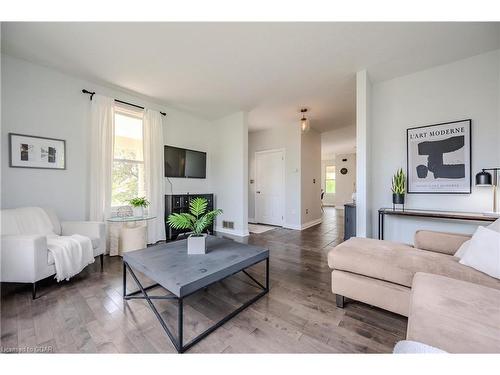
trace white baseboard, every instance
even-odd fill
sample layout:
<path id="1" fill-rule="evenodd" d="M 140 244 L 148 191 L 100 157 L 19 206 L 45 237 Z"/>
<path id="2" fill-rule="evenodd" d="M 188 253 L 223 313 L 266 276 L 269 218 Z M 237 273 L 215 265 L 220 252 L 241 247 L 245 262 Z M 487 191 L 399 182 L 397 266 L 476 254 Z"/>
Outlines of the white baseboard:
<path id="1" fill-rule="evenodd" d="M 294 224 L 284 223 L 283 228 L 295 230 L 301 230 L 301 226 L 300 225 Z"/>
<path id="2" fill-rule="evenodd" d="M 318 218 L 320 219 L 313 220 L 302 224 L 301 226 L 301 230 L 303 230 L 319 224 L 322 222 L 322 218 Z"/>
<path id="3" fill-rule="evenodd" d="M 319 224 L 322 222 L 322 218 L 321 218 L 314 220 L 304 223 L 300 225 L 296 224 L 291 224 L 285 223 L 283 226 L 284 228 L 296 230 L 303 230 Z"/>
<path id="4" fill-rule="evenodd" d="M 244 237 L 249 236 L 249 233 L 247 229 L 247 231 L 237 230 L 233 230 L 225 228 L 220 227 L 216 227 L 215 230 L 216 232 L 228 234 L 240 237 Z"/>
<path id="5" fill-rule="evenodd" d="M 256 223 L 256 222 L 255 218 L 248 218 L 248 222 L 251 223 Z"/>

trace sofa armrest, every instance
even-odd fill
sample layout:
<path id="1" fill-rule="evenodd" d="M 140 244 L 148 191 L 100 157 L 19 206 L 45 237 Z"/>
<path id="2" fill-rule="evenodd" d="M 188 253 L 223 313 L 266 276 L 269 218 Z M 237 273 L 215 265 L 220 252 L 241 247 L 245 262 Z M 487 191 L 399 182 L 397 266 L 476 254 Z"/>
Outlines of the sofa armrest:
<path id="1" fill-rule="evenodd" d="M 454 255 L 458 249 L 463 243 L 472 237 L 468 235 L 451 233 L 425 230 L 419 230 L 415 233 L 414 242 L 414 246 L 419 249 L 424 250 L 451 255 Z"/>
<path id="2" fill-rule="evenodd" d="M 39 235 L 1 235 L 1 282 L 28 282 L 32 283 L 44 277 L 41 271 L 47 267 L 48 251 L 46 237 Z"/>
<path id="3" fill-rule="evenodd" d="M 101 251 L 97 253 L 104 253 L 106 246 L 106 227 L 104 222 L 92 221 L 67 221 L 61 223 L 62 236 L 69 236 L 75 234 L 77 234 L 88 237 L 92 239 L 97 237 L 100 241 L 99 250 Z"/>

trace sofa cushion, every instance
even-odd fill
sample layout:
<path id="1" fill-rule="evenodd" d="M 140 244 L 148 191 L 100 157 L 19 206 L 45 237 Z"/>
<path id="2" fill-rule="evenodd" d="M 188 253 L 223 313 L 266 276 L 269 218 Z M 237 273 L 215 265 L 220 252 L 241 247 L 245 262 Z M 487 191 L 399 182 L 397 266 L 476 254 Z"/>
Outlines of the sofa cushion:
<path id="1" fill-rule="evenodd" d="M 415 273 L 422 272 L 441 275 L 500 289 L 500 281 L 483 273 L 458 263 L 459 259 L 452 256 L 414 248 L 401 243 L 364 238 L 352 238 L 329 251 L 328 262 L 330 268 L 354 273 L 410 287 Z"/>
<path id="2" fill-rule="evenodd" d="M 407 339 L 421 342 L 452 353 L 500 353 L 500 291 L 498 290 L 446 277 L 421 273 L 417 273 L 414 278 L 411 295 L 410 310 L 407 332 Z"/>
<path id="3" fill-rule="evenodd" d="M 425 230 L 419 230 L 415 232 L 414 243 L 415 248 L 442 253 L 450 255 L 454 255 L 463 243 L 467 242 L 472 237 L 469 235 L 465 235 L 452 233 L 440 232 Z"/>
<path id="4" fill-rule="evenodd" d="M 90 238 L 92 243 L 92 246 L 94 250 L 96 249 L 99 247 L 100 243 L 100 239 L 98 238 Z M 48 265 L 53 265 L 55 262 L 53 257 L 50 251 L 48 251 L 48 261 L 47 259 Z M 95 251 L 94 251 L 94 255 L 95 255 Z"/>
<path id="5" fill-rule="evenodd" d="M 473 236 L 465 252 L 459 262 L 464 265 L 468 266 L 485 273 L 495 278 L 500 279 L 500 233 L 483 227 L 479 227 Z"/>
<path id="6" fill-rule="evenodd" d="M 54 209 L 47 207 L 46 207 L 41 208 L 43 209 L 49 218 L 51 222 L 53 228 L 53 232 L 58 235 L 61 235 L 61 225 L 59 220 L 56 214 Z"/>

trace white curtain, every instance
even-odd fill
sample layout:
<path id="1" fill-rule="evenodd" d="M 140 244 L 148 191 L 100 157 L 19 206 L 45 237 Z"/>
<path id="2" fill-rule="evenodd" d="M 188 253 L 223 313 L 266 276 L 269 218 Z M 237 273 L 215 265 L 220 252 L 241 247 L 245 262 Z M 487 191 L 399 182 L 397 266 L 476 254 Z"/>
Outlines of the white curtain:
<path id="1" fill-rule="evenodd" d="M 111 205 L 112 175 L 114 132 L 114 99 L 95 94 L 91 104 L 90 145 L 90 221 L 105 221 L 109 216 Z"/>
<path id="2" fill-rule="evenodd" d="M 163 116 L 157 111 L 145 109 L 144 118 L 144 150 L 145 186 L 146 196 L 150 202 L 149 211 L 149 216 L 156 216 L 156 218 L 148 222 L 148 243 L 153 243 L 166 238 L 165 233 L 164 210 L 165 202 L 164 193 L 165 195 L 164 183 L 165 179 L 164 174 L 164 161 Z"/>

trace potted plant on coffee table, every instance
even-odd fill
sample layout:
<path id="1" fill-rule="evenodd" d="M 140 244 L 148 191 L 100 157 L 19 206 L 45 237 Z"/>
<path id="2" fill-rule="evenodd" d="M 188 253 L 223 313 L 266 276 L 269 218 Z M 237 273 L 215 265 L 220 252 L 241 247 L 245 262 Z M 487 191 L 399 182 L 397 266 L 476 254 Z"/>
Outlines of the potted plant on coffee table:
<path id="1" fill-rule="evenodd" d="M 129 204 L 132 206 L 133 210 L 133 215 L 137 217 L 141 217 L 144 216 L 144 208 L 148 207 L 151 203 L 144 197 L 136 197 L 129 200 Z"/>
<path id="2" fill-rule="evenodd" d="M 204 198 L 198 197 L 191 200 L 189 206 L 189 213 L 174 213 L 168 216 L 167 222 L 173 229 L 187 229 L 192 231 L 187 240 L 188 250 L 188 254 L 206 254 L 206 240 L 207 234 L 203 233 L 207 227 L 211 224 L 216 217 L 223 212 L 221 209 L 216 209 L 212 211 L 206 212 L 208 201 Z"/>
<path id="3" fill-rule="evenodd" d="M 404 211 L 405 195 L 405 188 L 406 178 L 405 174 L 401 168 L 395 173 L 392 179 L 392 192 L 393 210 L 396 204 L 400 204 L 403 205 L 403 209 Z"/>

